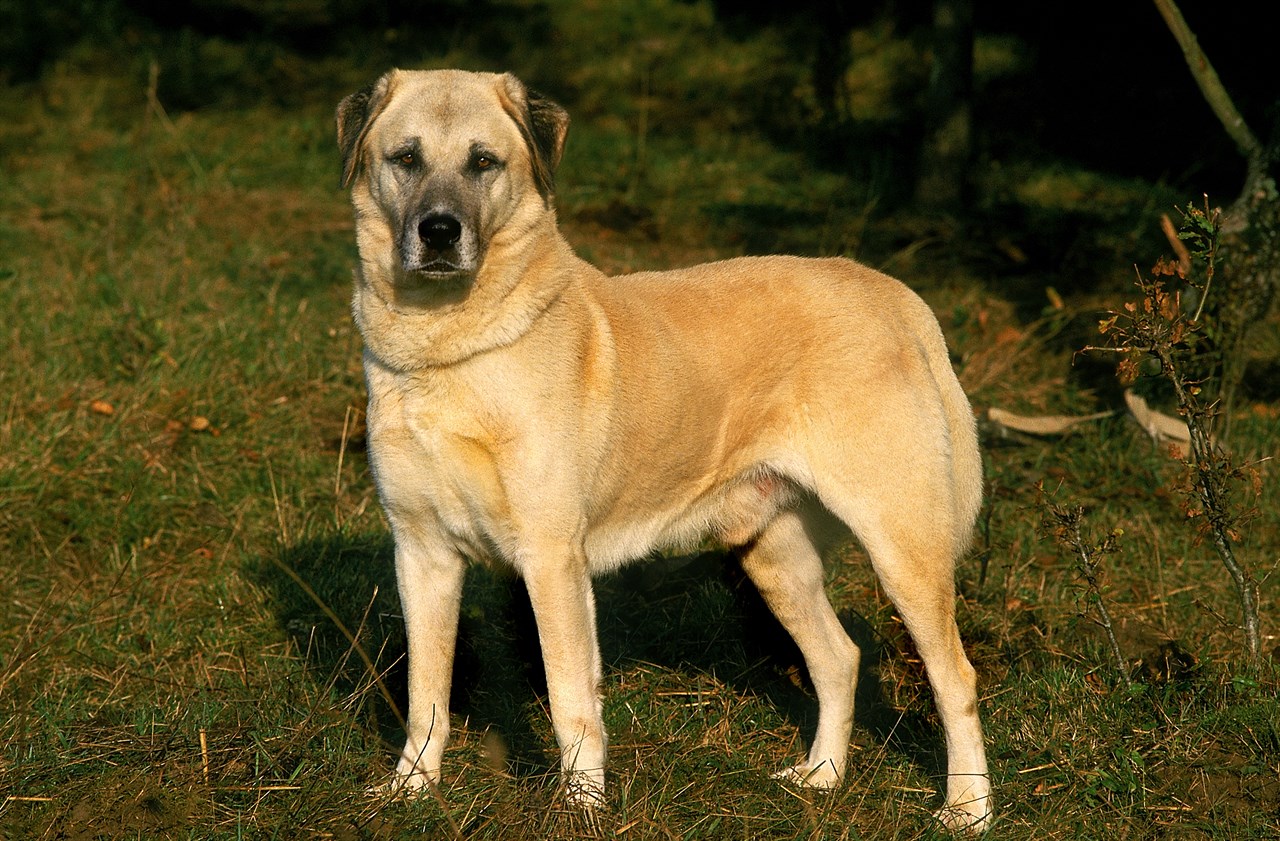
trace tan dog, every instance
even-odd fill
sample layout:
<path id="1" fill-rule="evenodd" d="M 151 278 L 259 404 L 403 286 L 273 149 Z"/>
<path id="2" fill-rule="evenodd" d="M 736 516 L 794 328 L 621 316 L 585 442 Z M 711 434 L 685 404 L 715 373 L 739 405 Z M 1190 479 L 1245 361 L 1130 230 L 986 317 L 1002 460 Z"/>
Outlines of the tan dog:
<path id="1" fill-rule="evenodd" d="M 587 808 L 603 803 L 606 738 L 601 715 L 601 674 L 591 577 L 669 547 L 693 546 L 709 535 L 740 549 L 744 569 L 803 653 L 819 700 L 819 722 L 807 760 L 778 775 L 804 786 L 833 787 L 845 772 L 859 656 L 824 594 L 822 563 L 807 532 L 803 503 L 817 501 L 856 533 L 924 658 L 945 730 L 949 775 L 941 820 L 955 828 L 983 829 L 990 820 L 989 786 L 972 669 L 954 623 L 953 562 L 967 548 L 981 495 L 980 461 L 972 412 L 952 370 L 938 324 L 928 307 L 900 282 L 846 259 L 741 258 L 677 271 L 608 278 L 576 256 L 558 231 L 551 186 L 569 123 L 565 111 L 507 75 L 394 71 L 340 103 L 337 134 L 355 211 L 359 257 L 353 310 L 365 343 L 370 459 L 395 540 L 398 581 L 408 633 L 410 701 L 407 740 L 396 768 L 396 784 L 414 788 L 438 779 L 449 729 L 448 698 L 465 564 L 480 560 L 510 564 L 526 581 L 540 634 L 552 717 L 569 796 Z"/>

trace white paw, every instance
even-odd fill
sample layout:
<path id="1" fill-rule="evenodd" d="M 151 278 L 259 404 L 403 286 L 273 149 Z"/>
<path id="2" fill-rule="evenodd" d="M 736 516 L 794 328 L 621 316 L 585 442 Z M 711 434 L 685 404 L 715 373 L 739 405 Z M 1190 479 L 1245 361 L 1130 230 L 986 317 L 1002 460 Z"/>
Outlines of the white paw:
<path id="1" fill-rule="evenodd" d="M 989 798 L 983 797 L 968 802 L 945 806 L 935 813 L 935 818 L 949 830 L 953 832 L 975 835 L 987 830 L 993 821 L 993 813 L 989 806 Z"/>
<path id="2" fill-rule="evenodd" d="M 423 795 L 430 786 L 438 782 L 438 775 L 431 775 L 426 772 L 416 771 L 408 773 L 402 773 L 397 769 L 387 781 L 379 785 L 371 787 L 367 793 L 371 796 L 389 800 L 414 798 Z"/>
<path id="3" fill-rule="evenodd" d="M 828 790 L 836 788 L 840 782 L 840 775 L 830 760 L 819 763 L 816 767 L 808 763 L 794 766 L 772 774 L 772 778 L 779 781 L 802 787 Z"/>
<path id="4" fill-rule="evenodd" d="M 565 780 L 565 793 L 566 801 L 572 806 L 585 812 L 593 812 L 603 809 L 605 805 L 605 793 L 603 773 L 595 774 L 587 772 L 575 772 L 567 776 Z"/>

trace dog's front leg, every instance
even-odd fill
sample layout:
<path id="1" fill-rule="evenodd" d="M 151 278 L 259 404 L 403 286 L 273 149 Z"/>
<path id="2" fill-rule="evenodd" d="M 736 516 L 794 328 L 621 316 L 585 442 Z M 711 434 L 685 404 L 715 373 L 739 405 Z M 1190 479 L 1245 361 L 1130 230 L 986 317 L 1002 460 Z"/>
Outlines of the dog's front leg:
<path id="1" fill-rule="evenodd" d="M 397 582 L 405 621 L 408 645 L 409 699 L 406 742 L 396 766 L 394 786 L 406 790 L 415 790 L 440 780 L 442 757 L 450 732 L 448 707 L 460 605 L 466 563 L 438 537 L 411 526 L 395 528 Z"/>
<path id="2" fill-rule="evenodd" d="M 603 804 L 606 743 L 600 695 L 601 669 L 596 627 L 593 591 L 584 552 L 562 551 L 538 555 L 524 567 L 524 576 L 536 618 L 544 661 L 553 726 L 561 753 L 561 765 L 569 801 L 589 810 Z"/>

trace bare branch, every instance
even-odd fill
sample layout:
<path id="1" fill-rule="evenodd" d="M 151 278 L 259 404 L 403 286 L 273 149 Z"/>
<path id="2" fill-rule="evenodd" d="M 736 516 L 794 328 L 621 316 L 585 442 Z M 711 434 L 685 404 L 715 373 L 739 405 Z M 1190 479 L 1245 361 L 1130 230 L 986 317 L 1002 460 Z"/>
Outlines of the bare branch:
<path id="1" fill-rule="evenodd" d="M 1173 35 L 1180 45 L 1189 68 L 1203 95 L 1241 153 L 1251 164 L 1262 155 L 1263 148 L 1245 122 L 1220 80 L 1214 68 L 1200 47 L 1196 36 L 1192 33 L 1174 0 L 1153 0 Z"/>

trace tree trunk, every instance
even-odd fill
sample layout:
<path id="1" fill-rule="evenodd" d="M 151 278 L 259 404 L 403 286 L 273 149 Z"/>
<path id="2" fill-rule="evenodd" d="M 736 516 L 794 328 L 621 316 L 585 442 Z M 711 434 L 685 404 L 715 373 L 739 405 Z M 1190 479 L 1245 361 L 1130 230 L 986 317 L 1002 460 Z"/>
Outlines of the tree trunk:
<path id="1" fill-rule="evenodd" d="M 941 209 L 958 209 L 965 204 L 968 192 L 968 178 L 972 154 L 973 16 L 972 0 L 933 0 L 933 58 L 925 118 L 925 136 L 921 147 L 915 199 L 925 206 Z"/>

